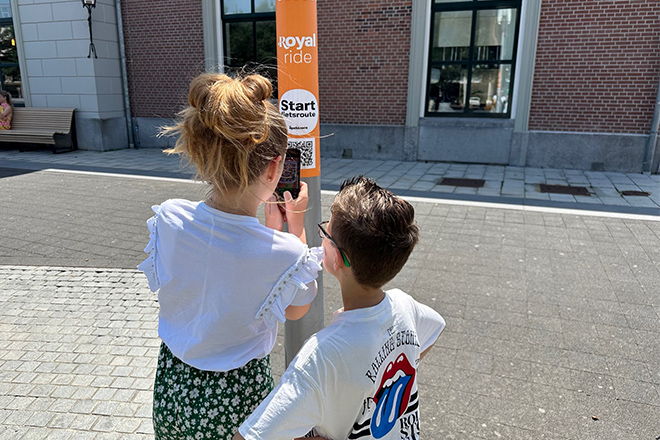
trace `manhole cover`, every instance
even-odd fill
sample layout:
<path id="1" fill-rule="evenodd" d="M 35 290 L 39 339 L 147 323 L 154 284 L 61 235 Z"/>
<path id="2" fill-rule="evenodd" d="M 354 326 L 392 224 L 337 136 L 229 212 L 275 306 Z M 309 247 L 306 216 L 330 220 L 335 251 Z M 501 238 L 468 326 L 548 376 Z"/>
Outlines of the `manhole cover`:
<path id="1" fill-rule="evenodd" d="M 619 192 L 624 196 L 650 196 L 651 194 L 652 193 L 642 191 L 628 190 L 627 190 Z"/>
<path id="2" fill-rule="evenodd" d="M 575 186 L 557 185 L 539 184 L 539 191 L 542 193 L 547 193 L 564 194 L 586 196 L 590 196 L 589 190 L 585 187 Z"/>
<path id="3" fill-rule="evenodd" d="M 480 188 L 484 186 L 486 180 L 480 179 L 458 178 L 443 178 L 437 183 L 440 185 L 452 186 L 463 187 Z"/>

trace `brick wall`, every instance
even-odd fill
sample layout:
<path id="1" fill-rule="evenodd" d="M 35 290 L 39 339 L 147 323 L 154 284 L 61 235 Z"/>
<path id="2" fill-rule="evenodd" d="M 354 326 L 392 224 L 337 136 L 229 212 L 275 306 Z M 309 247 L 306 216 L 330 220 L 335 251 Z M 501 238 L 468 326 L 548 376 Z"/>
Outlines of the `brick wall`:
<path id="1" fill-rule="evenodd" d="M 657 86 L 660 73 L 660 56 L 658 50 L 660 39 L 660 1 L 654 0 L 544 0 L 542 4 L 529 126 L 530 130 L 570 131 L 616 133 L 648 133 L 652 119 Z"/>
<path id="2" fill-rule="evenodd" d="M 408 79 L 412 0 L 375 0 L 367 1 L 345 0 L 320 0 L 317 7 L 318 23 L 320 117 L 322 123 L 405 125 L 407 85 Z"/>
<path id="3" fill-rule="evenodd" d="M 155 2 L 147 2 L 135 0 L 122 0 L 122 12 L 129 83 L 129 92 L 132 116 L 150 118 L 163 117 L 168 118 L 173 117 L 187 101 L 188 86 L 193 77 L 204 70 L 203 30 L 202 25 L 201 0 L 163 0 Z"/>

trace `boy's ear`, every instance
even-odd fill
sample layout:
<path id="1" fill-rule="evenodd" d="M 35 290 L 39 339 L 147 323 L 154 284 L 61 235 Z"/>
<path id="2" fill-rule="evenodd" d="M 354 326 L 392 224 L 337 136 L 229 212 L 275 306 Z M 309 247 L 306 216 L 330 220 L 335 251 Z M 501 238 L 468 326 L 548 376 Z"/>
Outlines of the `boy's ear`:
<path id="1" fill-rule="evenodd" d="M 335 253 L 334 264 L 334 268 L 336 273 L 340 271 L 349 270 L 350 272 L 350 268 L 346 267 L 344 263 L 343 257 L 339 249 L 333 246 L 333 250 Z"/>

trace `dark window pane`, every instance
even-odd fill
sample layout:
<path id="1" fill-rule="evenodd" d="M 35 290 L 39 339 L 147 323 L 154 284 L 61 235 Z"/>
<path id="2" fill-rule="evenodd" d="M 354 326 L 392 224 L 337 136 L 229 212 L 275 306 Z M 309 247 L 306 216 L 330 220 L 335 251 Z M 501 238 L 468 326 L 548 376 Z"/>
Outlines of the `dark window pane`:
<path id="1" fill-rule="evenodd" d="M 255 0 L 255 12 L 274 12 L 276 7 L 275 6 L 275 0 Z"/>
<path id="2" fill-rule="evenodd" d="M 434 31 L 432 43 L 432 61 L 443 61 L 466 60 L 469 58 L 470 39 L 472 22 L 472 11 L 446 11 L 434 13 Z"/>
<path id="3" fill-rule="evenodd" d="M 13 99 L 22 99 L 24 98 L 22 89 L 22 85 L 20 73 L 18 66 L 12 67 L 1 67 L 2 75 L 2 89 L 10 93 Z"/>
<path id="4" fill-rule="evenodd" d="M 16 45 L 14 35 L 13 26 L 0 26 L 0 63 L 18 63 L 18 59 Z"/>
<path id="5" fill-rule="evenodd" d="M 226 45 L 227 49 L 226 58 L 226 64 L 234 66 L 243 65 L 250 61 L 254 60 L 253 22 L 238 22 L 236 23 L 226 23 L 226 29 L 225 36 L 227 40 Z"/>
<path id="6" fill-rule="evenodd" d="M 251 13 L 251 0 L 223 0 L 223 10 L 225 15 L 236 14 L 247 14 Z"/>
<path id="7" fill-rule="evenodd" d="M 476 115 L 507 117 L 510 111 L 512 73 L 514 69 L 515 45 L 519 7 L 496 8 L 506 3 L 491 0 L 487 3 L 475 0 L 434 0 L 432 4 L 432 31 L 430 45 L 430 66 L 426 115 Z M 509 4 L 520 2 L 505 2 Z"/>
<path id="8" fill-rule="evenodd" d="M 466 104 L 465 97 L 467 82 L 467 65 L 445 65 L 431 70 L 431 78 L 429 90 L 429 112 L 439 112 L 448 113 L 462 112 Z"/>
<path id="9" fill-rule="evenodd" d="M 475 60 L 512 60 L 515 33 L 516 17 L 516 9 L 498 9 L 496 10 L 482 10 L 477 12 L 477 18 L 475 52 Z"/>
<path id="10" fill-rule="evenodd" d="M 0 0 L 0 18 L 11 18 L 12 16 L 11 8 L 9 0 Z"/>
<path id="11" fill-rule="evenodd" d="M 475 65 L 473 69 L 471 85 L 470 109 L 475 112 L 506 113 L 508 110 L 510 98 L 511 65 Z"/>
<path id="12" fill-rule="evenodd" d="M 256 61 L 260 63 L 276 65 L 277 50 L 276 43 L 276 25 L 275 21 L 261 21 L 256 22 L 257 56 Z"/>

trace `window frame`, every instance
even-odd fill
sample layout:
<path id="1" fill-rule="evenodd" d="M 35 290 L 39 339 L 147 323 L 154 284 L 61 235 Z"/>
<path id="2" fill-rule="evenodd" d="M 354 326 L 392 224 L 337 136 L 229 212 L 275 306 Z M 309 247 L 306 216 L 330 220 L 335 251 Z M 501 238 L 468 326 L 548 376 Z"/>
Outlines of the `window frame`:
<path id="1" fill-rule="evenodd" d="M 256 64 L 259 62 L 256 58 L 258 53 L 257 40 L 257 22 L 273 21 L 275 24 L 275 11 L 269 12 L 255 12 L 255 0 L 250 0 L 251 8 L 251 12 L 247 13 L 226 14 L 224 9 L 224 0 L 221 0 L 220 5 L 223 48 L 223 64 L 225 69 L 234 70 L 240 69 L 245 66 L 243 64 L 231 63 L 228 54 L 230 54 L 229 42 L 230 40 L 227 35 L 227 26 L 232 23 L 251 23 L 252 27 L 252 50 L 253 58 L 252 62 Z M 277 69 L 277 61 L 275 58 L 275 66 L 268 66 Z"/>
<path id="2" fill-rule="evenodd" d="M 515 81 L 516 63 L 519 39 L 522 5 L 522 0 L 462 0 L 446 3 L 436 3 L 435 0 L 431 0 L 430 33 L 427 57 L 428 61 L 424 102 L 424 117 L 431 117 L 490 118 L 507 119 L 511 118 Z M 461 111 L 447 112 L 429 111 L 432 69 L 440 69 L 446 65 L 453 66 L 460 66 L 465 65 L 467 69 L 467 79 L 466 95 L 468 102 L 471 95 L 474 66 L 479 65 L 495 66 L 510 65 L 509 91 L 507 111 L 502 113 L 474 112 L 468 103 Z M 498 10 L 501 9 L 515 9 L 516 13 L 514 37 L 511 60 L 478 60 L 474 58 L 476 47 L 477 19 L 479 11 L 488 10 Z M 436 13 L 458 11 L 472 11 L 469 53 L 467 60 L 443 61 L 433 61 L 433 40 L 435 32 Z"/>
<path id="3" fill-rule="evenodd" d="M 20 76 L 21 86 L 21 93 L 22 97 L 12 97 L 12 102 L 15 107 L 20 107 L 25 106 L 25 90 L 23 86 L 23 79 L 19 60 L 18 47 L 15 47 L 17 59 L 15 63 L 0 61 L 0 87 L 2 90 L 6 90 L 5 85 L 5 80 L 3 72 L 3 68 L 8 68 L 17 67 Z M 12 12 L 12 16 L 8 17 L 0 17 L 0 27 L 11 27 L 14 40 L 16 42 L 16 32 L 13 20 L 13 9 Z M 11 3 L 10 6 L 10 11 L 11 9 Z"/>

